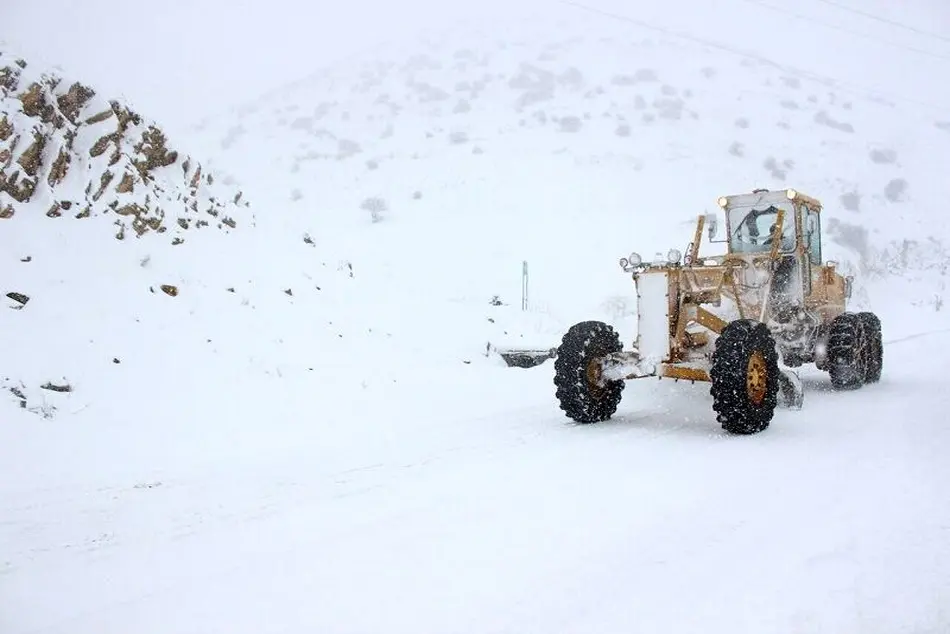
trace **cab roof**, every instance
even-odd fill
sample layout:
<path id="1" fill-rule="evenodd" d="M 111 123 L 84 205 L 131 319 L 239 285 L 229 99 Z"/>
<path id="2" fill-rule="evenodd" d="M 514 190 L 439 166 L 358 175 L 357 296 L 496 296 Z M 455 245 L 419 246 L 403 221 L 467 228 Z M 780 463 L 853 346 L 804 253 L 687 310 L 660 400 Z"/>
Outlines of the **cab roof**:
<path id="1" fill-rule="evenodd" d="M 724 210 L 733 207 L 739 207 L 756 206 L 791 201 L 800 201 L 816 211 L 820 211 L 822 206 L 820 201 L 794 189 L 787 189 L 775 190 L 757 189 L 750 193 L 723 196 L 718 199 L 719 206 Z"/>

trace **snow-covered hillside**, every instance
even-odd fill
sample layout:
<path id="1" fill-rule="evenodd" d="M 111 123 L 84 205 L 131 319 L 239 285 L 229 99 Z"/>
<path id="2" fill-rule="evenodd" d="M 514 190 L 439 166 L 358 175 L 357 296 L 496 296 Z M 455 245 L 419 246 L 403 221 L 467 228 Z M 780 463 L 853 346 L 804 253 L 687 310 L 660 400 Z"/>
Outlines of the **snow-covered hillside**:
<path id="1" fill-rule="evenodd" d="M 150 292 L 177 293 L 175 280 L 135 276 L 135 269 L 148 269 L 154 248 L 170 261 L 188 257 L 178 251 L 191 241 L 206 254 L 209 242 L 200 240 L 200 233 L 228 234 L 240 224 L 252 226 L 253 216 L 240 191 L 220 183 L 194 158 L 176 150 L 159 126 L 115 100 L 107 100 L 82 83 L 39 69 L 10 53 L 0 52 L 0 239 L 3 254 L 2 289 L 9 307 L 23 312 L 4 312 L 4 330 L 11 343 L 0 378 L 5 394 L 3 401 L 49 417 L 57 407 L 43 400 L 44 388 L 52 400 L 73 386 L 63 372 L 84 383 L 98 364 L 90 360 L 106 353 L 81 349 L 121 332 L 123 336 L 148 338 L 150 334 L 129 308 Z M 118 365 L 124 351 L 116 349 L 112 357 Z"/>
<path id="2" fill-rule="evenodd" d="M 162 130 L 115 100 L 104 100 L 91 87 L 30 67 L 25 60 L 0 52 L 0 192 L 3 196 L 0 217 L 13 220 L 19 210 L 21 218 L 5 224 L 7 230 L 24 232 L 39 231 L 34 211 L 43 208 L 48 219 L 71 215 L 74 219 L 97 218 L 111 213 L 115 216 L 116 238 L 122 240 L 129 230 L 140 236 L 149 232 L 166 233 L 173 244 L 183 243 L 185 231 L 214 225 L 219 229 L 235 228 L 237 222 L 231 215 L 244 214 L 241 193 L 213 188 L 213 174 L 203 173 L 200 163 L 170 148 Z"/>
<path id="3" fill-rule="evenodd" d="M 479 261 L 477 285 L 501 285 L 521 258 L 543 262 L 556 249 L 565 268 L 551 269 L 544 278 L 545 297 L 572 298 L 592 284 L 600 292 L 606 264 L 633 247 L 664 252 L 671 241 L 688 242 L 689 227 L 678 224 L 712 208 L 718 195 L 760 188 L 798 187 L 826 203 L 831 255 L 873 272 L 884 265 L 884 249 L 907 240 L 947 240 L 947 231 L 933 222 L 946 196 L 941 174 L 950 157 L 950 122 L 895 95 L 892 101 L 830 80 L 822 80 L 749 56 L 699 49 L 694 45 L 581 16 L 571 24 L 541 19 L 516 31 L 443 32 L 416 50 L 382 50 L 270 94 L 204 126 L 201 140 L 218 165 L 267 186 L 259 194 L 292 210 L 291 220 L 336 238 L 342 228 L 374 240 L 372 256 L 400 267 L 403 232 L 427 230 L 439 237 L 419 246 L 433 261 L 472 260 L 489 248 L 492 262 Z M 361 204 L 378 198 L 387 210 L 374 218 L 396 226 L 363 229 L 372 220 Z M 445 275 L 457 280 L 458 266 Z"/>
<path id="4" fill-rule="evenodd" d="M 746 55 L 634 30 L 614 20 L 538 18 L 524 24 L 495 19 L 486 31 L 444 29 L 412 48 L 383 48 L 202 122 L 188 139 L 165 139 L 158 124 L 76 83 L 0 56 L 0 211 L 0 291 L 11 296 L 0 319 L 0 632 L 68 634 L 136 632 L 716 632 L 743 633 L 945 631 L 950 625 L 950 568 L 946 406 L 939 377 L 950 371 L 945 283 L 950 233 L 942 219 L 950 154 L 949 117 L 896 94 L 891 99 Z M 746 438 L 726 436 L 715 422 L 706 385 L 633 381 L 614 421 L 592 426 L 571 425 L 556 404 L 550 362 L 528 370 L 506 368 L 489 344 L 552 347 L 572 322 L 601 318 L 616 325 L 627 343 L 635 337 L 632 289 L 616 260 L 634 249 L 649 256 L 690 242 L 697 214 L 713 210 L 717 197 L 760 187 L 798 189 L 824 201 L 825 255 L 856 276 L 854 306 L 876 311 L 884 321 L 885 367 L 882 382 L 853 393 L 829 393 L 827 374 L 806 369 L 804 410 L 778 412 L 766 433 Z M 522 262 L 529 270 L 529 310 L 521 311 Z"/>

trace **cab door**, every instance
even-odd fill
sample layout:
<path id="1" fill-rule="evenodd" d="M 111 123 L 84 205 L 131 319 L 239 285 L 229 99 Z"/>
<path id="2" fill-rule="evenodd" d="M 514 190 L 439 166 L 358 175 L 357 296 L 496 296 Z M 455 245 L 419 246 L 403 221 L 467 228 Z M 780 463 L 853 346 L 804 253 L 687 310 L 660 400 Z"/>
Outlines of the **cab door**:
<path id="1" fill-rule="evenodd" d="M 799 225 L 803 243 L 802 264 L 804 286 L 803 290 L 805 299 L 811 297 L 815 288 L 815 284 L 820 282 L 819 277 L 821 273 L 821 237 L 819 212 L 801 204 L 798 208 Z"/>
<path id="2" fill-rule="evenodd" d="M 806 290 L 807 304 L 817 311 L 823 319 L 830 319 L 844 311 L 846 290 L 843 277 L 837 273 L 833 264 L 822 265 L 821 225 L 819 209 L 812 209 L 802 206 L 802 234 L 805 250 L 804 256 L 805 264 L 809 270 L 807 277 L 808 283 Z"/>

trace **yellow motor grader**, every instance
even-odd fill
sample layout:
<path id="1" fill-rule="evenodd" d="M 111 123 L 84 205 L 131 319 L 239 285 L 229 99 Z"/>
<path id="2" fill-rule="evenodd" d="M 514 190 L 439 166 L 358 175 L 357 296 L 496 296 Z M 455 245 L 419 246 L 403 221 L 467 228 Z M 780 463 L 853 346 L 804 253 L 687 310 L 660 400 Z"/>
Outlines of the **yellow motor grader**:
<path id="1" fill-rule="evenodd" d="M 619 261 L 623 272 L 632 276 L 637 292 L 638 333 L 631 349 L 624 350 L 617 332 L 607 323 L 586 320 L 569 328 L 556 352 L 554 384 L 561 409 L 577 423 L 592 423 L 609 419 L 617 409 L 627 379 L 650 377 L 711 382 L 712 407 L 724 430 L 734 434 L 753 434 L 767 429 L 777 405 L 800 409 L 803 399 L 802 382 L 792 369 L 808 362 L 827 372 L 835 389 L 854 389 L 879 380 L 882 371 L 883 349 L 880 318 L 870 312 L 847 312 L 853 278 L 838 273 L 835 263 L 821 261 L 821 202 L 793 189 L 772 191 L 761 189 L 748 193 L 721 197 L 717 200 L 725 218 L 725 236 L 720 238 L 717 214 L 699 215 L 693 240 L 684 255 L 675 249 L 647 263 L 635 252 Z M 698 252 L 705 228 L 711 243 L 726 244 L 725 254 L 704 257 Z"/>

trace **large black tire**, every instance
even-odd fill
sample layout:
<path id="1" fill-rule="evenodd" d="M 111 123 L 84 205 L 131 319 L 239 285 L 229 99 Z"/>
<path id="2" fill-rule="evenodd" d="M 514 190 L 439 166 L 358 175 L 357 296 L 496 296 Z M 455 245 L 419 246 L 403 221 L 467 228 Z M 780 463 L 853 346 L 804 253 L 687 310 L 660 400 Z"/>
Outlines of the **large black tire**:
<path id="1" fill-rule="evenodd" d="M 833 387 L 838 390 L 858 390 L 864 384 L 867 373 L 866 335 L 863 320 L 856 313 L 844 313 L 834 318 L 829 328 L 826 366 Z"/>
<path id="2" fill-rule="evenodd" d="M 760 432 L 767 429 L 774 414 L 780 382 L 778 355 L 773 337 L 764 324 L 750 320 L 737 320 L 728 324 L 717 339 L 710 369 L 711 386 L 710 391 L 713 398 L 713 408 L 724 430 L 730 433 L 746 435 Z"/>
<path id="3" fill-rule="evenodd" d="M 882 329 L 880 320 L 873 312 L 859 312 L 858 317 L 864 330 L 865 340 L 864 348 L 865 354 L 865 383 L 875 383 L 879 381 L 882 373 L 883 363 L 883 352 Z"/>
<path id="4" fill-rule="evenodd" d="M 594 369 L 594 361 L 611 353 L 622 351 L 622 346 L 618 334 L 610 325 L 597 321 L 585 321 L 572 326 L 563 337 L 556 357 L 554 382 L 560 406 L 567 416 L 579 423 L 594 423 L 609 419 L 615 412 L 620 402 L 625 385 L 624 381 L 612 381 L 601 387 L 597 383 L 599 375 Z"/>

